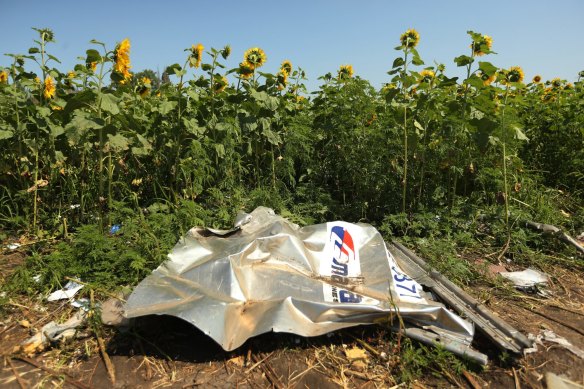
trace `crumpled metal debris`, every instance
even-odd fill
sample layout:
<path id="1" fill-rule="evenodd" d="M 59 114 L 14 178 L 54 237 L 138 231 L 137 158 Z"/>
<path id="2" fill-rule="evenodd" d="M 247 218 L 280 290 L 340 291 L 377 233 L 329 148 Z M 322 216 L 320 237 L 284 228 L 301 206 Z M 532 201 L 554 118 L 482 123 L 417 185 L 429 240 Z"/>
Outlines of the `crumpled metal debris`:
<path id="1" fill-rule="evenodd" d="M 269 331 L 294 333 L 303 336 L 315 336 L 346 327 L 373 323 L 395 317 L 397 312 L 408 324 L 436 334 L 434 340 L 444 338 L 468 347 L 474 335 L 474 325 L 452 312 L 425 292 L 420 284 L 402 271 L 377 230 L 369 225 L 338 221 L 301 228 L 264 207 L 259 207 L 250 214 L 239 215 L 234 229 L 226 231 L 193 228 L 176 245 L 165 262 L 137 286 L 127 301 L 124 314 L 129 318 L 153 314 L 165 314 L 178 317 L 194 325 L 207 334 L 228 351 L 239 347 L 249 338 Z"/>

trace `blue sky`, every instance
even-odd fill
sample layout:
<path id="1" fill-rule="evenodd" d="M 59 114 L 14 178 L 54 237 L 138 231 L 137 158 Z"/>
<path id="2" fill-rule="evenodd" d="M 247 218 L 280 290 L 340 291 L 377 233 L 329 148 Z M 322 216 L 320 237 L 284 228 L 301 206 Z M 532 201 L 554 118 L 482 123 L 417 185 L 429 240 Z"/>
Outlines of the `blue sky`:
<path id="1" fill-rule="evenodd" d="M 556 77 L 575 81 L 579 71 L 584 70 L 584 0 L 529 1 L 497 0 L 477 2 L 459 0 L 439 1 L 342 0 L 252 1 L 174 1 L 80 1 L 0 0 L 2 12 L 0 27 L 0 53 L 25 53 L 37 37 L 31 27 L 49 27 L 54 31 L 57 42 L 49 46 L 49 52 L 61 60 L 60 70 L 66 72 L 72 68 L 91 46 L 90 39 L 102 41 L 111 49 L 124 38 L 130 38 L 133 72 L 148 68 L 162 71 L 168 64 L 185 62 L 184 49 L 200 42 L 207 48 L 221 48 L 226 44 L 232 45 L 232 55 L 225 64 L 230 68 L 238 65 L 246 48 L 259 46 L 265 50 L 269 61 L 262 70 L 275 73 L 283 60 L 288 59 L 305 70 L 309 79 L 306 86 L 312 91 L 321 83 L 317 78 L 328 72 L 336 72 L 340 64 L 352 64 L 357 74 L 377 87 L 390 80 L 387 72 L 398 53 L 392 49 L 399 44 L 399 35 L 409 28 L 416 28 L 422 37 L 418 49 L 427 66 L 435 62 L 446 64 L 446 73 L 451 76 L 463 75 L 453 62 L 453 57 L 469 53 L 470 40 L 465 31 L 470 30 L 493 36 L 493 48 L 498 54 L 480 58 L 501 67 L 522 66 L 529 81 L 537 73 L 548 79 Z M 11 58 L 1 55 L 0 66 L 9 66 Z"/>

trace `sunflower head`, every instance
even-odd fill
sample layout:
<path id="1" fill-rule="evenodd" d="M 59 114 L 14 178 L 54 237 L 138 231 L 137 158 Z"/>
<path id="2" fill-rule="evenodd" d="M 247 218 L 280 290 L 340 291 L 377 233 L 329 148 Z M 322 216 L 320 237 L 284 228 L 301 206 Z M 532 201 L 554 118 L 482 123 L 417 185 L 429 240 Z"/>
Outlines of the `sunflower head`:
<path id="1" fill-rule="evenodd" d="M 290 75 L 292 71 L 292 63 L 288 60 L 284 60 L 281 65 L 280 70 L 280 71 L 285 73 L 288 75 Z"/>
<path id="2" fill-rule="evenodd" d="M 382 88 L 382 92 L 385 93 L 387 93 L 392 90 L 397 89 L 397 86 L 393 83 L 386 83 Z"/>
<path id="3" fill-rule="evenodd" d="M 191 50 L 190 48 L 191 53 L 189 56 L 189 66 L 191 67 L 198 68 L 201 64 L 204 47 L 201 43 L 196 44 L 198 45 L 192 45 Z"/>
<path id="4" fill-rule="evenodd" d="M 264 65 L 267 59 L 265 52 L 261 48 L 255 47 L 247 50 L 244 54 L 244 63 L 247 63 L 250 68 L 254 69 L 258 68 Z"/>
<path id="5" fill-rule="evenodd" d="M 352 78 L 354 71 L 353 66 L 349 64 L 347 65 L 341 65 L 338 72 L 338 79 L 341 80 L 346 80 Z"/>
<path id="6" fill-rule="evenodd" d="M 429 69 L 425 69 L 420 72 L 420 82 L 431 82 L 435 77 L 435 72 Z"/>
<path id="7" fill-rule="evenodd" d="M 497 74 L 496 72 L 494 73 L 490 76 L 488 74 L 479 71 L 478 75 L 481 79 L 482 81 L 484 86 L 487 86 L 491 84 L 497 80 Z"/>
<path id="8" fill-rule="evenodd" d="M 71 79 L 75 78 L 76 74 L 74 71 L 69 71 L 67 74 L 67 78 L 70 79 Z"/>
<path id="9" fill-rule="evenodd" d="M 565 90 L 569 90 L 573 89 L 573 84 L 571 83 L 566 83 L 566 85 L 564 87 Z"/>
<path id="10" fill-rule="evenodd" d="M 407 31 L 400 36 L 400 40 L 401 44 L 404 48 L 413 48 L 417 46 L 419 42 L 420 38 L 420 36 L 418 32 L 414 29 L 408 29 Z"/>
<path id="11" fill-rule="evenodd" d="M 38 29 L 35 28 L 35 29 L 39 34 L 42 41 L 47 42 L 54 42 L 54 34 L 52 30 L 48 28 Z"/>
<path id="12" fill-rule="evenodd" d="M 532 82 L 537 84 L 541 83 L 541 82 L 542 79 L 540 75 L 537 75 L 533 77 Z"/>
<path id="13" fill-rule="evenodd" d="M 546 87 L 541 97 L 542 102 L 547 103 L 549 103 L 555 101 L 556 97 L 556 95 L 554 89 L 551 87 Z"/>
<path id="14" fill-rule="evenodd" d="M 471 45 L 472 51 L 474 56 L 480 56 L 491 53 L 492 42 L 492 38 L 487 35 L 480 35 L 473 39 L 473 43 Z"/>
<path id="15" fill-rule="evenodd" d="M 213 85 L 213 89 L 214 93 L 219 93 L 223 91 L 224 91 L 228 84 L 228 81 L 226 77 L 222 77 L 221 79 L 215 81 Z"/>
<path id="16" fill-rule="evenodd" d="M 53 80 L 51 76 L 47 76 L 44 82 L 44 86 L 43 95 L 46 99 L 50 99 L 54 97 L 56 91 L 56 87 Z"/>
<path id="17" fill-rule="evenodd" d="M 221 51 L 221 57 L 222 55 L 223 59 L 227 59 L 230 55 L 231 53 L 231 49 L 230 45 L 226 45 Z"/>
<path id="18" fill-rule="evenodd" d="M 250 66 L 247 62 L 243 62 L 239 64 L 239 67 L 238 72 L 241 78 L 248 79 L 252 77 L 254 72 L 254 68 Z"/>
<path id="19" fill-rule="evenodd" d="M 278 72 L 277 77 L 277 89 L 281 91 L 282 90 L 286 88 L 288 80 L 288 73 L 282 69 Z"/>
<path id="20" fill-rule="evenodd" d="M 142 77 L 139 81 L 138 85 L 136 89 L 136 90 L 142 98 L 144 98 L 150 94 L 151 90 L 151 84 L 152 82 L 150 78 L 146 77 Z"/>
<path id="21" fill-rule="evenodd" d="M 93 73 L 95 73 L 97 65 L 97 62 L 93 61 L 95 62 L 86 62 L 86 68 Z"/>
<path id="22" fill-rule="evenodd" d="M 521 67 L 517 66 L 513 66 L 508 70 L 506 74 L 505 81 L 513 83 L 518 82 L 522 82 L 524 78 L 524 73 Z"/>
<path id="23" fill-rule="evenodd" d="M 0 84 L 4 84 L 8 83 L 8 72 L 5 70 L 4 70 L 0 72 Z"/>
<path id="24" fill-rule="evenodd" d="M 560 78 L 555 78 L 551 80 L 551 83 L 553 87 L 558 88 L 562 85 L 562 82 Z"/>
<path id="25" fill-rule="evenodd" d="M 131 78 L 130 67 L 131 69 L 129 53 L 130 55 L 130 41 L 126 38 L 120 43 L 116 47 L 114 55 L 114 71 L 121 79 L 120 83 L 123 84 L 127 82 Z"/>

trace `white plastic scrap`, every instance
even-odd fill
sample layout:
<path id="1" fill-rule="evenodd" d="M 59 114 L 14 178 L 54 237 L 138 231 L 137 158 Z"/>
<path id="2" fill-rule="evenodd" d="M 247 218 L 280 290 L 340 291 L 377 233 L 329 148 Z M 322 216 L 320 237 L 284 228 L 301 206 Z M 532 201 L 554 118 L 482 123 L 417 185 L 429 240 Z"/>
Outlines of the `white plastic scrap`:
<path id="1" fill-rule="evenodd" d="M 86 318 L 87 313 L 83 311 L 79 311 L 63 324 L 58 324 L 54 321 L 52 321 L 43 326 L 41 330 L 30 338 L 26 340 L 20 345 L 19 350 L 24 352 L 26 354 L 33 354 L 43 350 L 52 342 L 63 342 L 74 337 L 77 332 L 77 328 L 83 324 Z"/>
<path id="2" fill-rule="evenodd" d="M 537 351 L 537 344 L 543 345 L 543 340 L 548 341 L 559 345 L 581 358 L 584 359 L 584 351 L 573 345 L 566 339 L 556 334 L 550 330 L 543 330 L 537 335 L 529 334 L 528 337 L 530 340 L 534 341 L 534 346 L 530 348 L 524 350 L 524 354 L 533 353 Z"/>
<path id="3" fill-rule="evenodd" d="M 63 289 L 55 291 L 48 296 L 48 301 L 56 301 L 64 299 L 69 299 L 73 297 L 79 290 L 83 288 L 83 285 L 73 281 L 69 281 L 64 287 Z"/>
<path id="4" fill-rule="evenodd" d="M 12 244 L 8 244 L 7 247 L 10 250 L 15 250 L 21 246 L 21 244 L 17 243 L 10 243 Z"/>
<path id="5" fill-rule="evenodd" d="M 537 294 L 543 297 L 547 297 L 550 294 L 545 291 L 543 287 L 545 287 L 549 281 L 548 275 L 532 268 L 525 269 L 527 270 L 512 272 L 500 272 L 499 274 L 512 282 L 517 289 L 527 292 L 537 292 Z"/>

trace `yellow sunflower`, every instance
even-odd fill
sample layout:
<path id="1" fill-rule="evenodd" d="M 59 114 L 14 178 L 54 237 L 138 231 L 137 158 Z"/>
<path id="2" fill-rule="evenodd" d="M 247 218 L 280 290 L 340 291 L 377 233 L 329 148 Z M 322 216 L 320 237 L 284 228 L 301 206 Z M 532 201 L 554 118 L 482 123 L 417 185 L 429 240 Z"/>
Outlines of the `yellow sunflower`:
<path id="1" fill-rule="evenodd" d="M 292 71 L 292 63 L 288 60 L 284 60 L 281 65 L 280 70 L 280 71 L 285 73 L 288 75 L 290 75 Z"/>
<path id="2" fill-rule="evenodd" d="M 551 80 L 551 83 L 553 87 L 557 87 L 556 88 L 561 86 L 562 84 L 562 82 L 560 78 L 555 78 Z"/>
<path id="3" fill-rule="evenodd" d="M 255 69 L 260 67 L 264 65 L 267 59 L 265 52 L 261 48 L 255 47 L 247 50 L 244 54 L 244 61 L 250 68 Z"/>
<path id="4" fill-rule="evenodd" d="M 524 78 L 524 73 L 521 67 L 517 66 L 512 66 L 507 72 L 506 76 L 505 81 L 510 82 L 522 82 Z"/>
<path id="5" fill-rule="evenodd" d="M 278 72 L 277 77 L 277 89 L 281 91 L 282 90 L 286 88 L 288 80 L 288 73 L 282 69 Z"/>
<path id="6" fill-rule="evenodd" d="M 0 72 L 0 84 L 3 84 L 8 82 L 8 72 L 4 70 L 5 71 Z"/>
<path id="7" fill-rule="evenodd" d="M 241 78 L 247 79 L 251 78 L 254 72 L 254 68 L 249 65 L 249 64 L 245 62 L 241 62 L 243 63 L 240 63 L 238 72 Z"/>
<path id="8" fill-rule="evenodd" d="M 221 80 L 214 83 L 213 88 L 215 93 L 219 93 L 225 90 L 226 86 L 228 85 L 228 81 L 226 77 L 222 77 Z"/>
<path id="9" fill-rule="evenodd" d="M 431 70 L 427 69 L 420 71 L 420 82 L 429 82 L 433 80 L 435 76 L 435 72 Z"/>
<path id="10" fill-rule="evenodd" d="M 44 82 L 44 89 L 43 94 L 46 99 L 50 99 L 54 97 L 55 96 L 56 88 L 53 80 L 51 76 L 47 76 Z"/>
<path id="11" fill-rule="evenodd" d="M 491 51 L 490 50 L 492 46 L 492 39 L 491 37 L 487 35 L 483 35 L 478 41 L 474 41 L 471 45 L 472 51 L 473 51 L 473 55 L 477 56 L 481 56 L 486 54 Z"/>
<path id="12" fill-rule="evenodd" d="M 541 78 L 542 79 L 540 75 L 536 75 L 535 77 L 534 75 L 532 82 L 537 84 L 541 82 Z"/>
<path id="13" fill-rule="evenodd" d="M 552 87 L 547 87 L 549 88 L 545 88 L 544 92 L 541 97 L 542 102 L 547 103 L 555 101 L 556 97 L 555 91 L 554 91 Z"/>
<path id="14" fill-rule="evenodd" d="M 226 45 L 221 51 L 221 57 L 222 55 L 223 59 L 227 59 L 230 55 L 231 53 L 231 49 L 230 45 Z"/>
<path id="15" fill-rule="evenodd" d="M 348 64 L 350 65 L 341 65 L 338 72 L 338 78 L 341 80 L 345 80 L 350 78 L 353 76 L 354 72 L 352 65 Z"/>
<path id="16" fill-rule="evenodd" d="M 497 77 L 497 73 L 492 74 L 494 75 L 488 76 L 486 73 L 480 72 L 479 71 L 478 75 L 481 79 L 483 83 L 484 86 L 487 86 L 491 84 L 496 81 Z"/>
<path id="17" fill-rule="evenodd" d="M 151 88 L 151 79 L 147 77 L 143 77 L 140 79 L 140 83 L 137 89 L 138 92 L 141 97 L 144 98 L 150 94 Z"/>
<path id="18" fill-rule="evenodd" d="M 69 71 L 67 74 L 67 78 L 70 79 L 71 79 L 75 78 L 76 74 L 74 71 Z"/>
<path id="19" fill-rule="evenodd" d="M 191 53 L 189 57 L 189 66 L 191 67 L 198 68 L 201 64 L 204 47 L 200 42 L 196 46 L 192 45 L 191 49 Z"/>
<path id="20" fill-rule="evenodd" d="M 420 36 L 418 32 L 414 29 L 408 29 L 407 31 L 400 36 L 400 39 L 402 46 L 409 48 L 413 48 L 417 46 L 419 42 L 420 38 Z"/>
<path id="21" fill-rule="evenodd" d="M 382 88 L 382 93 L 387 93 L 392 90 L 397 88 L 397 86 L 395 84 L 391 83 L 386 83 Z"/>
<path id="22" fill-rule="evenodd" d="M 123 84 L 130 78 L 131 78 L 131 74 L 129 70 L 131 68 L 129 55 L 130 51 L 130 41 L 126 37 L 121 43 L 117 45 L 114 56 L 114 71 L 120 75 L 124 79 L 120 82 Z"/>

